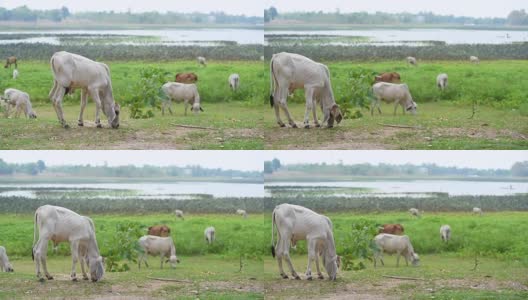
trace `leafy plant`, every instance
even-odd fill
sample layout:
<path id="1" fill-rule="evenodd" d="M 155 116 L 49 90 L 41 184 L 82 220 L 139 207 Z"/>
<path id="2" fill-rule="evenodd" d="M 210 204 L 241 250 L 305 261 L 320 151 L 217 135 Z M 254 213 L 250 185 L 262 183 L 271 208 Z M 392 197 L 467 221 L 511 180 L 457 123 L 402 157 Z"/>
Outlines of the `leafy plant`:
<path id="1" fill-rule="evenodd" d="M 344 270 L 360 270 L 366 268 L 365 261 L 367 260 L 372 261 L 373 257 L 373 244 L 372 239 L 377 233 L 377 225 L 374 221 L 363 219 L 361 219 L 351 224 L 351 229 L 340 244 L 342 248 L 340 250 L 342 264 L 341 268 Z M 353 262 L 359 259 L 359 262 Z"/>
<path id="2" fill-rule="evenodd" d="M 116 231 L 112 239 L 106 241 L 105 245 L 107 250 L 104 255 L 105 257 L 106 270 L 110 272 L 123 272 L 130 270 L 129 262 L 137 263 L 138 254 L 141 250 L 138 243 L 138 239 L 143 235 L 143 229 L 140 223 L 132 222 L 127 222 L 125 223 L 120 223 L 116 224 Z"/>
<path id="3" fill-rule="evenodd" d="M 371 87 L 373 82 L 373 79 L 376 73 L 374 71 L 361 68 L 349 71 L 347 75 L 347 84 L 345 85 L 336 87 L 336 94 L 342 96 L 337 99 L 337 101 L 346 119 L 354 119 L 361 118 L 363 115 L 360 109 L 369 107 L 369 105 L 373 96 Z M 346 90 L 339 90 L 344 89 Z"/>
<path id="4" fill-rule="evenodd" d="M 132 97 L 125 102 L 128 106 L 130 110 L 130 114 L 131 118 L 138 119 L 152 118 L 154 115 L 153 109 L 160 107 L 160 99 L 163 99 L 165 96 L 161 90 L 161 86 L 168 81 L 167 77 L 170 73 L 160 68 L 154 67 L 148 67 L 140 70 L 140 78 L 132 88 L 133 92 Z"/>

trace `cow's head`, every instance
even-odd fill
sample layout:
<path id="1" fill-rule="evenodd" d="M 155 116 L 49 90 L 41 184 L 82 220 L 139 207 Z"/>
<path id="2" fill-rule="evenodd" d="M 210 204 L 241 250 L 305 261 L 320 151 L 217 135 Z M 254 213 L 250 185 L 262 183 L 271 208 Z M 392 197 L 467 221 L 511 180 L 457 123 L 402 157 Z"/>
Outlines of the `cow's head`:
<path id="1" fill-rule="evenodd" d="M 417 109 L 417 105 L 414 101 L 410 101 L 412 102 L 406 107 L 406 111 L 411 112 L 413 115 L 416 114 Z"/>
<path id="2" fill-rule="evenodd" d="M 115 129 L 119 128 L 119 120 L 120 110 L 120 106 L 118 103 L 114 103 L 112 107 L 113 115 L 114 115 L 113 118 L 110 123 L 111 127 Z"/>
<path id="3" fill-rule="evenodd" d="M 200 105 L 200 103 L 197 103 L 195 102 L 192 107 L 192 111 L 196 114 L 200 112 L 200 111 L 202 112 L 204 111 Z"/>
<path id="4" fill-rule="evenodd" d="M 171 257 L 170 255 L 169 262 L 171 263 L 171 267 L 175 268 L 177 263 L 181 263 L 180 262 L 176 255 L 172 255 Z"/>
<path id="5" fill-rule="evenodd" d="M 337 104 L 334 104 L 330 109 L 329 113 L 328 126 L 330 128 L 332 128 L 334 124 L 334 119 L 338 124 L 342 121 L 343 117 L 343 116 L 339 107 Z"/>
<path id="6" fill-rule="evenodd" d="M 12 266 L 8 261 L 6 264 L 5 262 L 5 272 L 14 272 L 14 270 Z"/>
<path id="7" fill-rule="evenodd" d="M 101 280 L 104 274 L 104 262 L 103 257 L 100 256 L 95 259 L 89 259 L 88 263 L 89 263 L 90 268 L 91 280 L 94 282 Z"/>
<path id="8" fill-rule="evenodd" d="M 401 78 L 399 73 L 395 72 L 393 72 L 392 75 L 392 82 L 396 83 L 400 83 L 401 82 Z"/>
<path id="9" fill-rule="evenodd" d="M 325 267 L 326 270 L 329 277 L 329 280 L 336 280 L 338 268 L 339 268 L 338 261 L 338 257 L 337 254 L 334 258 L 330 259 L 324 261 Z"/>
<path id="10" fill-rule="evenodd" d="M 420 258 L 419 260 L 419 255 L 413 252 L 411 253 L 411 257 L 412 265 L 415 266 L 419 266 Z"/>

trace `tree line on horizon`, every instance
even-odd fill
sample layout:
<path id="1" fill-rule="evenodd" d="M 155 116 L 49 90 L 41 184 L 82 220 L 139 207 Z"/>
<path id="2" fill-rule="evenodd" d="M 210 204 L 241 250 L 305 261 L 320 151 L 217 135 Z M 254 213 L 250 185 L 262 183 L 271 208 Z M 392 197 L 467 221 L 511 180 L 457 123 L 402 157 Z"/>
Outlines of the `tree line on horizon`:
<path id="1" fill-rule="evenodd" d="M 35 10 L 31 9 L 27 6 L 22 6 L 11 9 L 0 7 L 0 21 L 31 22 L 44 21 L 61 22 L 66 20 L 70 21 L 90 21 L 96 23 L 140 24 L 170 24 L 185 23 L 208 24 L 242 24 L 251 25 L 263 23 L 263 18 L 259 16 L 231 15 L 221 11 L 217 12 L 202 13 L 200 12 L 186 13 L 174 12 L 170 11 L 165 13 L 155 11 L 145 12 L 131 12 L 99 11 L 95 12 L 89 11 L 73 13 L 65 6 L 58 9 L 40 10 Z"/>
<path id="2" fill-rule="evenodd" d="M 44 161 L 40 160 L 36 162 L 26 163 L 9 163 L 0 158 L 0 175 L 8 176 L 20 174 L 31 175 L 37 175 L 45 172 L 50 173 L 67 174 L 73 176 L 96 177 L 121 177 L 125 178 L 146 177 L 223 177 L 251 179 L 257 179 L 262 178 L 262 172 L 256 171 L 245 171 L 228 169 L 212 168 L 207 168 L 197 165 L 189 165 L 184 167 L 176 166 L 163 166 L 145 165 L 141 166 L 127 165 L 122 166 L 94 165 L 87 164 L 85 165 L 71 165 L 47 166 Z"/>
<path id="3" fill-rule="evenodd" d="M 312 11 L 314 12 L 289 12 L 279 13 L 277 9 L 273 6 L 264 10 L 264 22 L 267 23 L 277 19 L 302 21 L 308 23 L 337 24 L 354 24 L 373 25 L 396 24 L 406 25 L 407 24 L 436 24 L 502 26 L 508 25 L 515 26 L 528 26 L 528 15 L 524 9 L 518 10 L 514 10 L 508 14 L 508 16 L 503 18 L 475 17 L 433 14 L 433 12 L 407 13 L 408 12 L 398 13 L 374 12 L 376 13 L 361 12 L 341 13 L 338 9 L 334 12 Z"/>
<path id="4" fill-rule="evenodd" d="M 528 177 L 528 161 L 517 162 L 509 169 L 490 169 L 460 168 L 452 166 L 442 166 L 432 163 L 416 165 L 412 164 L 391 164 L 381 163 L 376 165 L 368 163 L 346 165 L 341 162 L 336 164 L 318 163 L 304 163 L 283 165 L 278 158 L 264 162 L 264 174 L 271 174 L 278 171 L 287 171 L 321 175 L 361 176 L 461 176 L 468 177 L 472 176 L 487 177 Z"/>

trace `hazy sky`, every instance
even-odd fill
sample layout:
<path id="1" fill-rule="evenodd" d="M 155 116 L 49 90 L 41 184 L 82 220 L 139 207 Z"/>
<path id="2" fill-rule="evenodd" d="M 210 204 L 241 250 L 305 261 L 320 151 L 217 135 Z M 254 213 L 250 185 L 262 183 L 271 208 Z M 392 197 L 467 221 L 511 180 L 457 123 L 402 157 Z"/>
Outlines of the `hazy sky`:
<path id="1" fill-rule="evenodd" d="M 221 11 L 231 14 L 244 14 L 248 16 L 263 16 L 263 2 L 258 0 L 198 0 L 186 1 L 164 0 L 133 1 L 117 0 L 90 0 L 86 1 L 78 0 L 0 0 L 0 6 L 10 8 L 26 5 L 33 9 L 53 9 L 65 6 L 74 12 L 81 11 L 126 11 L 130 8 L 132 12 L 159 11 L 193 12 L 198 11 L 202 12 Z"/>
<path id="2" fill-rule="evenodd" d="M 374 12 L 378 11 L 389 12 L 401 12 L 405 11 L 414 13 L 422 11 L 431 11 L 437 14 L 473 16 L 478 17 L 506 17 L 511 10 L 518 9 L 528 9 L 528 1 L 524 0 L 443 0 L 439 1 L 423 0 L 376 0 L 372 1 L 358 0 L 326 0 L 322 1 L 308 0 L 264 0 L 264 7 L 275 6 L 278 10 L 280 15 L 280 11 L 335 11 L 337 7 L 342 12 L 354 12 L 361 11 Z"/>
<path id="3" fill-rule="evenodd" d="M 283 163 L 337 163 L 340 159 L 345 164 L 369 163 L 374 164 L 382 163 L 401 164 L 411 163 L 411 164 L 434 163 L 444 166 L 448 166 L 467 167 L 485 169 L 492 168 L 510 168 L 515 162 L 528 160 L 528 151 L 419 151 L 376 151 L 369 150 L 365 151 L 265 151 L 263 155 L 266 160 L 270 160 L 276 157 Z"/>
<path id="4" fill-rule="evenodd" d="M 208 151 L 191 150 L 187 151 L 0 151 L 0 158 L 7 162 L 14 163 L 35 162 L 42 159 L 48 165 L 82 164 L 103 165 L 106 161 L 110 166 L 123 165 L 142 165 L 146 164 L 163 166 L 172 165 L 180 166 L 193 165 L 199 165 L 203 167 L 242 170 L 254 170 L 263 171 L 263 164 L 262 151 Z"/>

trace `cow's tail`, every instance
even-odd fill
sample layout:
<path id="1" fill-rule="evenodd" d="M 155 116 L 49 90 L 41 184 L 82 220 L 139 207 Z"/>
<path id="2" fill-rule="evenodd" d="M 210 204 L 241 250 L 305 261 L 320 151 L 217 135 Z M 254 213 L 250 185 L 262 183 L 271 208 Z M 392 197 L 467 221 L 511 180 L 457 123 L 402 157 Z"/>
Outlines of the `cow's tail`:
<path id="1" fill-rule="evenodd" d="M 273 67 L 273 56 L 272 59 L 270 61 L 270 106 L 273 107 L 274 105 L 274 95 L 273 97 L 274 91 L 274 87 L 275 79 Z"/>
<path id="2" fill-rule="evenodd" d="M 275 257 L 275 250 L 274 239 L 274 235 L 275 229 L 274 231 L 275 223 L 275 211 L 273 211 L 272 216 L 272 232 L 271 239 L 271 252 L 273 257 Z"/>
<path id="3" fill-rule="evenodd" d="M 37 215 L 38 209 L 35 213 L 34 222 L 34 237 L 32 247 L 32 259 L 34 262 L 34 249 L 36 241 L 37 224 L 38 220 L 38 213 Z"/>

